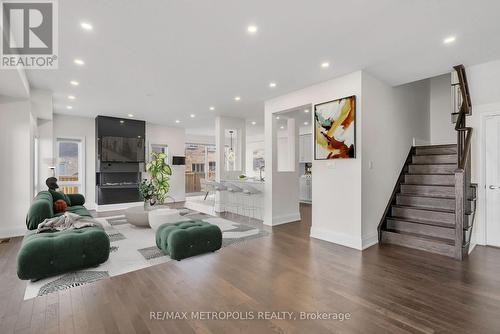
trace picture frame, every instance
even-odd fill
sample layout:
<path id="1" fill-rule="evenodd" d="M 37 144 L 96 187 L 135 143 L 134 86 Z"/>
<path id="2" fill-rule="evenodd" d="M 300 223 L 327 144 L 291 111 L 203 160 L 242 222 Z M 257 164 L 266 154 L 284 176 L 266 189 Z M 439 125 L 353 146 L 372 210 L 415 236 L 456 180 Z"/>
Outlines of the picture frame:
<path id="1" fill-rule="evenodd" d="M 325 102 L 314 105 L 314 160 L 320 160 L 343 159 L 356 159 L 356 96 L 352 95 L 345 97 Z"/>

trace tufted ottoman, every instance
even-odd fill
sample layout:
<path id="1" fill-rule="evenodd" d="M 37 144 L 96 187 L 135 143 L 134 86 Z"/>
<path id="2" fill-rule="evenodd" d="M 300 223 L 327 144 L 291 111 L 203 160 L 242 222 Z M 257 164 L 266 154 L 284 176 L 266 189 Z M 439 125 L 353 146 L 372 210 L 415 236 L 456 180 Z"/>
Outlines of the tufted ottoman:
<path id="1" fill-rule="evenodd" d="M 179 260 L 207 252 L 213 252 L 221 248 L 222 244 L 222 233 L 219 227 L 199 220 L 191 220 L 182 222 L 160 225 L 156 232 L 156 245 L 173 259 Z"/>
<path id="2" fill-rule="evenodd" d="M 101 227 L 95 226 L 81 229 L 55 232 L 34 233 L 37 231 L 29 231 L 22 241 L 21 248 L 17 256 L 17 274 L 20 279 L 30 279 L 35 280 L 76 270 L 96 266 L 104 262 L 108 259 L 110 250 L 110 241 L 108 236 Z"/>

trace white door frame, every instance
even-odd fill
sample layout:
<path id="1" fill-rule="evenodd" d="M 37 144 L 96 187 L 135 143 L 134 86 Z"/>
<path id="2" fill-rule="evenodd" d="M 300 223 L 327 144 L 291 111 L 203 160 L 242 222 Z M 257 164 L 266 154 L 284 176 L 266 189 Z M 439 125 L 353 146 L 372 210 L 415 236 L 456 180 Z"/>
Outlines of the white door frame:
<path id="1" fill-rule="evenodd" d="M 482 245 L 486 245 L 487 235 L 487 223 L 486 219 L 487 217 L 486 194 L 486 122 L 489 117 L 500 116 L 500 104 L 496 105 L 493 107 L 497 111 L 480 112 L 480 128 L 479 126 L 480 134 L 480 151 L 479 149 L 480 156 L 479 160 L 480 164 L 478 167 L 479 173 L 479 177 L 477 193 L 477 205 L 476 212 L 480 212 L 479 221 L 475 222 L 476 230 L 478 230 L 476 243 Z M 488 107 L 492 107 L 490 104 Z"/>
<path id="2" fill-rule="evenodd" d="M 82 160 L 80 165 L 82 170 L 78 172 L 81 173 L 81 189 L 80 193 L 87 199 L 86 186 L 86 175 L 87 171 L 86 164 L 86 144 L 85 137 L 63 136 L 55 136 L 55 142 L 54 140 L 55 148 L 55 157 L 54 161 L 56 166 L 55 172 L 55 176 L 58 177 L 57 166 L 57 160 L 59 156 L 59 149 L 58 140 L 65 140 L 65 139 L 69 140 L 80 141 L 81 147 L 81 152 L 80 152 Z M 65 183 L 61 183 L 59 180 L 59 183 L 63 184 Z"/>

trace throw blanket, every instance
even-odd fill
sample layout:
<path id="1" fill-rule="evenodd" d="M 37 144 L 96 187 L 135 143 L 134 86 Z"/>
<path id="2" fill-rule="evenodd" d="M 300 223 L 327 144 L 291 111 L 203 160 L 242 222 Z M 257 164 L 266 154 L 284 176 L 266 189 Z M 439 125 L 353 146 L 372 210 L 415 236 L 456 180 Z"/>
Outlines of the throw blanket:
<path id="1" fill-rule="evenodd" d="M 95 226 L 97 225 L 93 219 L 89 217 L 85 217 L 69 212 L 65 212 L 64 215 L 57 217 L 46 219 L 38 225 L 37 232 L 38 233 L 51 230 L 63 231 L 64 230 L 80 229 L 86 227 Z"/>

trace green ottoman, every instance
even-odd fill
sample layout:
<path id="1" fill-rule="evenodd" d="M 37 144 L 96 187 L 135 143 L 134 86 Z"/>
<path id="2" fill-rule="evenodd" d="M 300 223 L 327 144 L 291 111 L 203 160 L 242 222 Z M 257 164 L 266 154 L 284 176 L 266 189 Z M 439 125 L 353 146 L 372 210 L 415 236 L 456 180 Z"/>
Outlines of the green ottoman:
<path id="1" fill-rule="evenodd" d="M 22 241 L 21 248 L 17 256 L 17 274 L 20 279 L 27 279 L 36 280 L 47 277 L 99 265 L 108 260 L 110 249 L 110 241 L 108 236 L 101 227 L 95 226 L 74 230 L 54 232 L 34 233 L 37 231 L 29 231 Z"/>
<path id="2" fill-rule="evenodd" d="M 222 244 L 222 233 L 219 227 L 199 220 L 193 220 L 160 225 L 156 232 L 156 245 L 173 259 L 179 260 L 200 254 L 209 252 L 213 252 L 221 248 Z"/>

